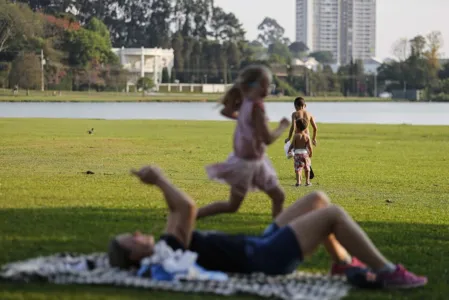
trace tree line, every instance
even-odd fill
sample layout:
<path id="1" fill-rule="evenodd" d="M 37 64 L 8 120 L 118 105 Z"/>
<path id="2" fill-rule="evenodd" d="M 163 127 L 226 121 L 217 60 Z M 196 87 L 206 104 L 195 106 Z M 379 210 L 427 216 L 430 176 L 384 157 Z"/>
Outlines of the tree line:
<path id="1" fill-rule="evenodd" d="M 41 89 L 43 73 L 45 88 L 68 90 L 123 90 L 129 75 L 121 66 L 116 55 L 112 53 L 111 48 L 155 48 L 174 48 L 174 67 L 169 78 L 167 70 L 163 70 L 162 82 L 207 83 L 231 83 L 241 68 L 252 63 L 261 63 L 269 65 L 279 76 L 274 79 L 279 90 L 287 94 L 326 95 L 374 95 L 376 91 L 394 89 L 405 85 L 409 88 L 425 89 L 430 96 L 446 93 L 446 66 L 440 66 L 438 57 L 441 46 L 441 36 L 435 32 L 426 37 L 415 38 L 396 45 L 396 55 L 404 48 L 407 55 L 400 57 L 395 61 L 382 64 L 377 77 L 364 73 L 363 61 L 355 61 L 334 71 L 328 66 L 334 62 L 331 52 L 309 52 L 308 46 L 300 42 L 291 42 L 285 35 L 285 29 L 274 19 L 265 17 L 258 26 L 259 34 L 255 41 L 247 40 L 243 26 L 236 16 L 215 5 L 213 0 L 82 0 L 24 0 L 16 1 L 0 0 L 0 85 L 4 87 L 19 85 L 23 88 Z M 292 60 L 313 57 L 323 65 L 314 70 L 296 66 Z M 41 51 L 46 63 L 42 65 Z"/>

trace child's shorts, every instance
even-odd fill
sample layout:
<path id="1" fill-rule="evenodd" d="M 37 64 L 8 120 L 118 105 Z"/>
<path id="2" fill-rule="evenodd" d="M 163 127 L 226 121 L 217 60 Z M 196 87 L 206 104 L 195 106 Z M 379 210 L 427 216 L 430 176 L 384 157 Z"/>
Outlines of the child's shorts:
<path id="1" fill-rule="evenodd" d="M 297 153 L 297 151 L 295 151 L 294 158 L 294 167 L 296 172 L 302 172 L 303 169 L 310 171 L 311 162 L 308 153 L 301 152 Z"/>

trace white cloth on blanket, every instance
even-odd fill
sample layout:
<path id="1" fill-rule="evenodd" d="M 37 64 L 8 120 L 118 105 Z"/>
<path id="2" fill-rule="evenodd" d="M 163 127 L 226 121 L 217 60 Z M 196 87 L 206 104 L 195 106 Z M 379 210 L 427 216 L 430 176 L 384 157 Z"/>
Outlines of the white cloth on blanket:
<path id="1" fill-rule="evenodd" d="M 175 251 L 163 241 L 159 241 L 155 246 L 153 256 L 142 259 L 141 262 L 141 267 L 137 274 L 141 276 L 151 269 L 151 277 L 156 280 L 202 280 L 225 281 L 229 279 L 229 277 L 226 273 L 206 270 L 195 263 L 199 254 L 188 250 L 183 251 L 179 249 Z"/>

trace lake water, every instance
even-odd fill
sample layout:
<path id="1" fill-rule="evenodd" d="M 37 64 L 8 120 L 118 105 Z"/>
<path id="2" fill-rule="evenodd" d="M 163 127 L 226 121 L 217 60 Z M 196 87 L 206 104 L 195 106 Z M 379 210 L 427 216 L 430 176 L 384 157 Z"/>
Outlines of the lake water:
<path id="1" fill-rule="evenodd" d="M 14 103 L 2 102 L 0 106 L 0 117 L 15 118 L 71 118 L 94 119 L 147 119 L 160 120 L 164 119 L 183 120 L 225 120 L 220 114 L 216 103 L 47 103 Z M 449 125 L 449 103 L 411 103 L 407 102 L 365 103 L 355 102 L 349 103 L 321 102 L 313 103 L 307 104 L 307 109 L 313 114 L 319 123 L 358 123 L 391 124 L 436 125 Z M 290 116 L 293 109 L 292 103 L 266 103 L 266 109 L 270 120 L 277 121 L 284 117 Z"/>

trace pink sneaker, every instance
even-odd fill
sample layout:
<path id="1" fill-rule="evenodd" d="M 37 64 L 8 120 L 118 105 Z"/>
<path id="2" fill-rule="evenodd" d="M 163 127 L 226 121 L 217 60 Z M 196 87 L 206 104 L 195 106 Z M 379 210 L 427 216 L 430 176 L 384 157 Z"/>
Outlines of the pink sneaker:
<path id="1" fill-rule="evenodd" d="M 426 285 L 428 281 L 427 277 L 418 276 L 408 271 L 401 265 L 397 265 L 397 269 L 392 273 L 382 273 L 377 275 L 379 280 L 383 282 L 385 288 L 413 288 L 422 286 Z"/>
<path id="2" fill-rule="evenodd" d="M 352 257 L 352 262 L 349 264 L 342 264 L 334 263 L 331 268 L 331 275 L 345 275 L 345 271 L 350 268 L 356 268 L 354 267 L 361 268 L 367 268 L 367 266 L 362 262 L 355 257 Z"/>

